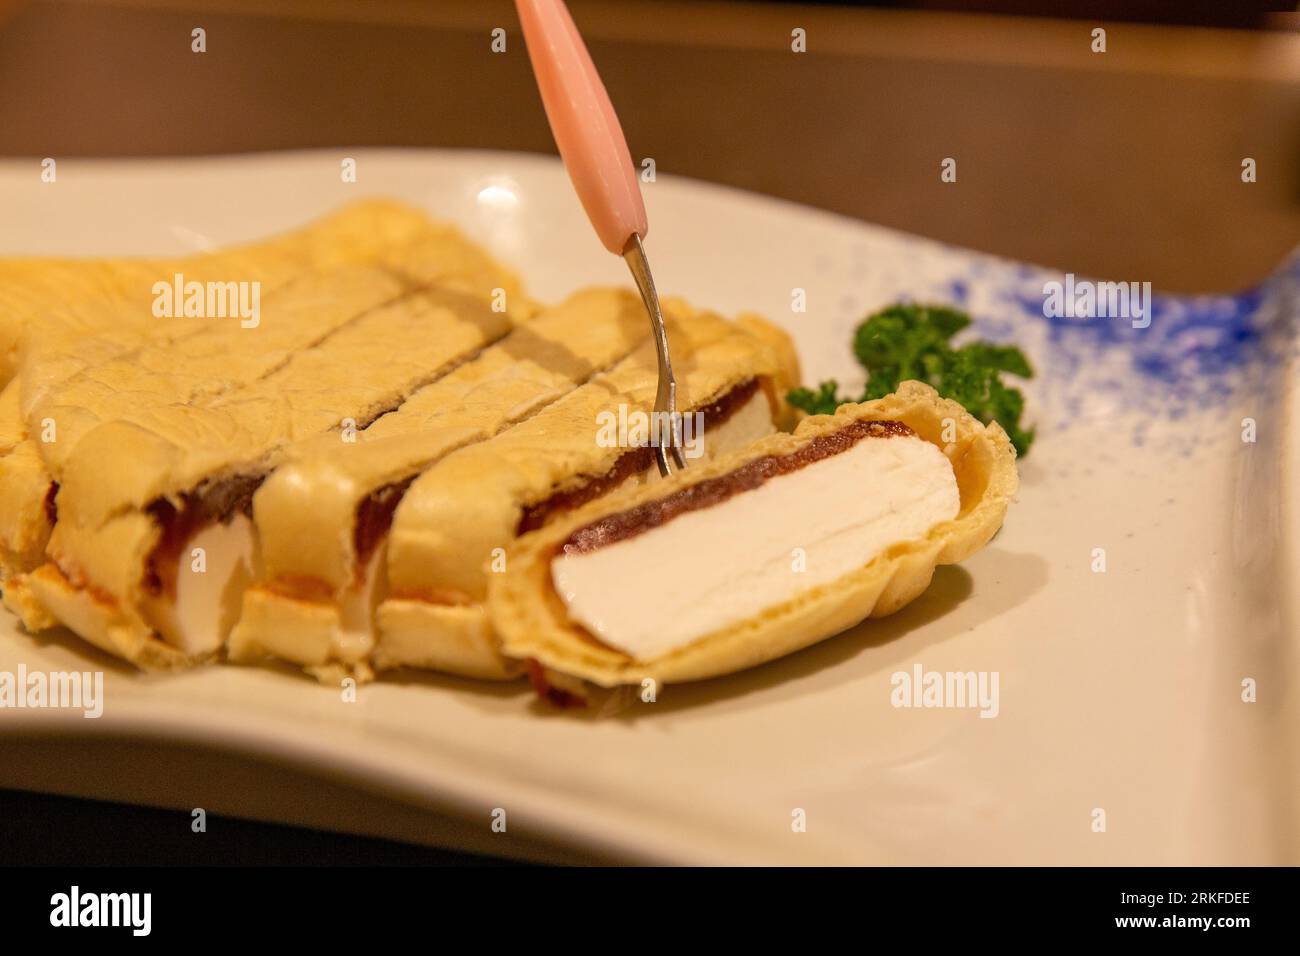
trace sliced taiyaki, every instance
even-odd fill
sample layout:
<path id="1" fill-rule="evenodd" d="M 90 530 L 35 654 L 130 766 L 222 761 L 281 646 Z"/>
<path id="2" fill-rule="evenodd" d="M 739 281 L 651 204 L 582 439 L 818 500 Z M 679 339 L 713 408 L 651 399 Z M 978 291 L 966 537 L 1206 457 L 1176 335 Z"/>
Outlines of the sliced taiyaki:
<path id="1" fill-rule="evenodd" d="M 534 305 L 520 292 L 517 278 L 450 226 L 435 223 L 414 209 L 388 201 L 366 201 L 284 237 L 241 248 L 180 259 L 70 260 L 0 260 L 0 304 L 12 327 L 26 327 L 21 372 L 0 394 L 0 487 L 11 506 L 0 521 L 0 576 L 7 606 L 21 614 L 29 628 L 41 626 L 22 575 L 39 564 L 56 514 L 53 501 L 63 464 L 87 429 L 121 415 L 168 404 L 205 404 L 274 370 L 296 351 L 311 347 L 344 325 L 413 289 L 435 285 L 442 296 L 488 301 L 516 319 L 530 314 Z M 260 283 L 262 314 L 255 329 L 222 318 L 158 317 L 151 306 L 155 283 L 178 275 L 189 281 L 244 281 Z"/>
<path id="2" fill-rule="evenodd" d="M 450 276 L 493 271 L 491 260 L 453 227 L 433 222 L 418 209 L 390 200 L 364 200 L 308 225 L 271 239 L 215 251 L 178 257 L 60 258 L 23 257 L 0 259 L 0 383 L 6 383 L 18 367 L 21 347 L 36 352 L 38 369 L 28 388 L 39 392 L 47 378 L 59 380 L 89 360 L 99 360 L 145 338 L 173 338 L 205 324 L 179 320 L 163 323 L 154 315 L 155 284 L 172 281 L 177 274 L 199 283 L 238 281 L 259 282 L 264 296 L 304 273 L 365 264 L 390 266 L 424 283 L 439 278 L 428 271 L 429 263 L 443 262 Z M 518 291 L 513 278 L 504 284 L 510 293 Z"/>
<path id="3" fill-rule="evenodd" d="M 376 612 L 377 641 L 371 661 L 377 668 L 416 666 L 481 678 L 504 679 L 519 675 L 521 664 L 503 657 L 484 608 L 489 579 L 501 570 L 502 555 L 520 533 L 545 525 L 594 498 L 657 474 L 646 433 L 632 434 L 654 407 L 658 367 L 649 341 L 631 357 L 503 434 L 448 455 L 411 483 L 394 513 L 387 549 L 387 595 Z M 678 382 L 678 407 L 686 414 L 688 456 L 720 453 L 771 432 L 788 413 L 782 396 L 799 375 L 792 345 L 785 333 L 752 316 L 734 323 L 671 301 L 665 308 Z"/>
<path id="4" fill-rule="evenodd" d="M 328 274 L 311 274 L 294 279 L 265 298 L 260 326 L 250 330 L 225 320 L 208 321 L 187 338 L 143 342 L 119 355 L 85 367 L 58 383 L 48 380 L 44 392 L 35 398 L 25 421 L 18 412 L 19 402 L 0 401 L 0 410 L 13 437 L 26 436 L 7 449 L 0 449 L 0 490 L 9 506 L 0 520 L 0 571 L 7 605 L 22 617 L 29 630 L 44 623 L 30 612 L 23 575 L 41 564 L 57 510 L 53 504 L 66 462 L 87 432 L 104 422 L 169 405 L 204 404 L 272 372 L 298 348 L 309 347 L 364 313 L 398 299 L 404 292 L 403 284 L 383 269 L 370 266 L 347 266 Z M 27 379 L 26 366 L 0 399 L 20 390 Z"/>
<path id="5" fill-rule="evenodd" d="M 203 404 L 147 404 L 132 412 L 114 407 L 115 416 L 89 428 L 67 455 L 59 455 L 57 518 L 47 549 L 49 561 L 26 578 L 34 596 L 55 618 L 95 644 L 146 667 L 178 666 L 209 657 L 220 649 L 241 607 L 243 589 L 257 572 L 251 519 L 251 496 L 288 446 L 327 432 L 361 429 L 510 331 L 510 316 L 491 309 L 490 300 L 434 287 L 357 316 L 313 346 L 290 354 L 274 369 Z M 230 365 L 257 358 L 231 355 Z"/>
<path id="6" fill-rule="evenodd" d="M 302 664 L 324 677 L 326 669 L 368 674 L 374 605 L 383 596 L 387 531 L 409 482 L 439 459 L 457 449 L 488 438 L 529 417 L 625 357 L 648 337 L 648 325 L 640 299 L 628 292 L 596 289 L 580 292 L 515 329 L 467 363 L 409 397 L 399 409 L 381 417 L 349 443 L 329 434 L 286 450 L 286 461 L 262 485 L 252 500 L 261 568 L 259 580 L 245 592 L 242 615 L 228 643 L 228 657 L 237 662 L 272 656 Z"/>
<path id="7" fill-rule="evenodd" d="M 906 381 L 894 395 L 803 420 L 793 434 L 774 435 L 705 465 L 595 502 L 521 538 L 508 549 L 505 571 L 489 578 L 491 619 L 507 657 L 528 662 L 538 688 L 560 702 L 596 686 L 693 681 L 737 671 L 786 655 L 844 630 L 865 618 L 893 613 L 928 587 L 936 565 L 960 562 L 985 545 L 1000 527 L 1018 484 L 1014 449 L 998 424 L 986 426 L 924 384 Z"/>
<path id="8" fill-rule="evenodd" d="M 53 496 L 54 476 L 42 473 L 41 446 L 58 440 L 58 421 L 40 413 L 38 406 L 58 387 L 84 370 L 121 358 L 129 365 L 146 343 L 157 343 L 161 351 L 190 335 L 211 336 L 218 327 L 211 321 L 180 317 L 163 320 L 154 314 L 155 284 L 179 274 L 198 282 L 241 280 L 261 282 L 261 292 L 271 297 L 303 275 L 321 270 L 409 261 L 408 248 L 417 240 L 424 250 L 441 230 L 418 210 L 390 201 L 371 200 L 357 203 L 308 226 L 276 238 L 226 250 L 174 258 L 0 258 L 0 382 L 7 383 L 0 395 L 0 489 L 9 508 L 0 518 L 0 583 L 37 566 L 52 527 L 45 501 Z M 5 588 L 7 604 L 21 584 Z M 464 253 L 448 251 L 448 258 L 463 262 Z M 448 235 L 447 247 L 467 241 Z M 16 376 L 20 363 L 27 367 L 27 376 Z M 384 275 L 385 282 L 396 282 L 396 272 Z M 22 447 L 17 461 L 5 458 Z"/>

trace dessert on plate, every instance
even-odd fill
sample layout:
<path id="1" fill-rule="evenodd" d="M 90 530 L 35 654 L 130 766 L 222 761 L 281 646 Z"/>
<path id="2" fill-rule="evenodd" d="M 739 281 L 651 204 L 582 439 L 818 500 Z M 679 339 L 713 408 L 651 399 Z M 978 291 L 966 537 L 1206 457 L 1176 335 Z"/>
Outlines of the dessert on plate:
<path id="1" fill-rule="evenodd" d="M 937 565 L 959 562 L 983 547 L 999 528 L 1018 485 L 1014 449 L 997 423 L 986 427 L 924 383 L 905 382 L 896 393 L 876 401 L 842 405 L 835 414 L 805 418 L 792 434 L 774 434 L 695 469 L 688 469 L 665 480 L 611 495 L 521 538 L 511 551 L 512 572 L 492 577 L 490 609 L 506 655 L 537 662 L 533 676 L 540 689 L 560 696 L 584 693 L 584 687 L 697 680 L 733 672 L 791 653 L 873 616 L 891 614 L 926 590 Z"/>
<path id="2" fill-rule="evenodd" d="M 586 289 L 550 306 L 530 300 L 515 275 L 453 228 L 397 203 L 370 200 L 272 241 L 178 259 L 0 260 L 0 574 L 5 604 L 32 631 L 59 626 L 144 669 L 170 669 L 211 662 L 289 662 L 329 683 L 411 666 L 482 679 L 515 679 L 527 672 L 552 699 L 578 699 L 601 687 L 713 677 L 778 657 L 908 602 L 925 588 L 936 564 L 962 560 L 996 533 L 1017 483 L 1013 450 L 998 425 L 985 426 L 920 383 L 798 423 L 786 396 L 800 381 L 790 336 L 757 315 L 730 320 L 671 299 L 663 303 L 684 419 L 693 442 L 691 467 L 660 480 L 648 434 L 625 425 L 653 419 L 658 365 L 641 301 L 629 290 Z M 256 284 L 255 322 L 159 303 L 159 289 Z"/>

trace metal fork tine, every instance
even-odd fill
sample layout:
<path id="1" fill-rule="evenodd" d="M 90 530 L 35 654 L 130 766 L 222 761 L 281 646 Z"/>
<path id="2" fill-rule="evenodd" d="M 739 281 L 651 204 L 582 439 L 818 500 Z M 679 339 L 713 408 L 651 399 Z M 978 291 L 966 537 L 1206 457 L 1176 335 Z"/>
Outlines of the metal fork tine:
<path id="1" fill-rule="evenodd" d="M 680 444 L 674 444 L 671 450 L 673 459 L 679 469 L 685 469 L 687 464 Z"/>
<path id="2" fill-rule="evenodd" d="M 671 365 L 668 339 L 661 309 L 648 261 L 639 235 L 634 233 L 625 247 L 623 253 L 649 315 L 658 358 L 658 381 L 654 411 L 657 416 L 666 416 L 669 423 L 667 446 L 664 445 L 663 429 L 658 430 L 659 439 L 656 449 L 656 459 L 661 475 L 665 477 L 673 473 L 668 454 L 679 470 L 687 466 L 681 447 L 680 423 L 676 413 L 676 384 Z"/>
<path id="3" fill-rule="evenodd" d="M 659 470 L 662 477 L 666 477 L 672 474 L 672 470 L 668 455 L 668 449 L 661 445 L 655 445 L 656 462 Z"/>

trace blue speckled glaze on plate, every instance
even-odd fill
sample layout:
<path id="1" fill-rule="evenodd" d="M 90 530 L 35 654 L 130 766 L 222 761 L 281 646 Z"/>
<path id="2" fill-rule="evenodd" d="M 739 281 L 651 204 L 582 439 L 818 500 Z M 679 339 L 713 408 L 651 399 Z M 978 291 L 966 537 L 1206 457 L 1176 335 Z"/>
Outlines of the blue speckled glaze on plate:
<path id="1" fill-rule="evenodd" d="M 828 214 L 804 212 L 808 226 L 775 213 L 767 244 L 779 240 L 782 249 L 804 248 L 785 271 L 772 264 L 762 273 L 746 273 L 748 288 L 731 290 L 729 274 L 711 277 L 710 295 L 692 288 L 681 291 L 727 312 L 750 306 L 788 327 L 799 347 L 807 385 L 835 377 L 845 396 L 859 391 L 864 373 L 850 354 L 853 331 L 866 315 L 897 301 L 956 305 L 972 314 L 973 324 L 957 341 L 979 338 L 1021 346 L 1038 374 L 1020 385 L 1027 398 L 1026 422 L 1039 426 L 1040 443 L 1082 424 L 1105 422 L 1111 437 L 1126 435 L 1135 447 L 1157 441 L 1179 454 L 1196 445 L 1195 429 L 1233 403 L 1278 391 L 1278 379 L 1300 343 L 1300 252 L 1291 256 L 1258 285 L 1237 293 L 1184 296 L 1152 292 L 1151 321 L 1147 328 L 1134 328 L 1130 318 L 1050 318 L 1045 311 L 1045 283 L 1063 281 L 1066 271 L 1012 261 Z M 741 261 L 773 258 L 757 230 L 728 239 Z M 700 253 L 680 240 L 681 252 L 667 258 L 665 273 L 683 272 L 685 255 Z M 806 288 L 809 314 L 790 316 L 790 291 Z M 1077 280 L 1142 282 L 1141 275 L 1090 277 L 1075 272 Z M 681 234 L 703 247 L 709 240 L 683 230 Z"/>
<path id="2" fill-rule="evenodd" d="M 998 260 L 961 250 L 947 249 L 920 272 L 926 279 L 898 292 L 897 299 L 952 304 L 971 311 L 973 325 L 963 336 L 1020 345 L 1030 357 L 1037 375 L 1023 387 L 1030 397 L 1030 415 L 1044 430 L 1061 431 L 1086 420 L 1132 417 L 1127 426 L 1133 442 L 1140 445 L 1158 421 L 1167 437 L 1178 440 L 1177 423 L 1224 406 L 1248 390 L 1258 388 L 1263 378 L 1281 369 L 1300 344 L 1300 252 L 1290 257 L 1261 284 L 1236 294 L 1184 296 L 1152 293 L 1150 326 L 1139 329 L 1127 318 L 1052 317 L 1045 308 L 1045 283 L 1063 281 L 1063 273 Z"/>
<path id="3" fill-rule="evenodd" d="M 1042 284 L 1036 278 L 1009 292 L 1005 303 L 1030 319 L 1048 324 L 1046 355 L 1038 356 L 1043 375 L 1064 386 L 1067 410 L 1081 414 L 1090 393 L 1099 390 L 1122 394 L 1131 407 L 1177 420 L 1195 409 L 1220 405 L 1253 379 L 1256 366 L 1274 366 L 1294 350 L 1300 256 L 1294 256 L 1259 286 L 1234 295 L 1176 296 L 1153 294 L 1150 326 L 1138 329 L 1128 320 L 1109 318 L 1057 318 L 1044 316 Z M 1118 352 L 1126 360 L 1117 374 L 1104 360 L 1105 354 Z M 981 333 L 995 337 L 999 331 L 994 323 L 980 322 Z M 1089 374 L 1094 367 L 1107 369 L 1100 376 Z"/>

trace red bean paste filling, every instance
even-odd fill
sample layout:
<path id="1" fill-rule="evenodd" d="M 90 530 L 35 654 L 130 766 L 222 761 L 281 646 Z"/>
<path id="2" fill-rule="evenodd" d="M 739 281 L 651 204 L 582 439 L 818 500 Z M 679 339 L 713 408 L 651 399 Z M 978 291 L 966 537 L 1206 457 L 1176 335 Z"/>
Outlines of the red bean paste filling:
<path id="1" fill-rule="evenodd" d="M 173 600 L 176 595 L 176 562 L 187 541 L 201 529 L 213 523 L 228 524 L 237 513 L 252 519 L 252 497 L 267 476 L 259 474 L 206 482 L 195 491 L 181 494 L 178 505 L 168 498 L 158 498 L 144 509 L 163 530 L 159 542 L 147 558 L 143 586 L 153 596 L 165 595 Z M 358 553 L 363 555 L 362 567 L 391 523 L 392 515 L 411 479 L 382 487 L 371 494 L 358 506 L 358 521 L 353 533 Z M 358 428 L 366 428 L 381 416 L 400 407 L 401 402 L 379 408 L 357 423 Z"/>
<path id="2" fill-rule="evenodd" d="M 182 550 L 193 535 L 203 528 L 216 523 L 228 524 L 238 513 L 252 519 L 252 497 L 264 479 L 265 475 L 246 475 L 202 484 L 195 491 L 182 494 L 178 503 L 166 498 L 158 498 L 144 509 L 162 530 L 159 540 L 147 558 L 143 586 L 153 596 L 165 596 L 172 599 L 176 596 L 177 562 Z"/>
<path id="3" fill-rule="evenodd" d="M 162 529 L 161 538 L 146 560 L 144 588 L 151 595 L 176 598 L 176 565 L 182 550 L 193 535 L 212 523 L 228 524 L 237 513 L 252 518 L 252 497 L 266 476 L 239 476 L 205 484 L 180 496 L 178 504 L 167 498 L 158 498 L 144 509 Z M 621 456 L 609 474 L 552 496 L 526 510 L 518 528 L 520 534 L 542 525 L 555 513 L 577 507 L 606 493 L 628 478 L 653 466 L 653 447 L 636 448 Z M 363 570 L 381 540 L 390 528 L 394 512 L 415 476 L 377 488 L 358 505 L 353 544 L 358 558 L 358 574 Z M 758 379 L 749 379 L 701 410 L 709 426 L 716 427 L 731 418 L 759 389 Z M 47 514 L 53 511 L 57 484 L 46 497 Z"/>
<path id="4" fill-rule="evenodd" d="M 725 474 L 690 485 L 666 496 L 602 518 L 573 532 L 561 547 L 565 553 L 588 553 L 660 526 L 682 514 L 717 505 L 737 494 L 755 489 L 774 478 L 794 472 L 808 465 L 844 452 L 864 439 L 910 436 L 915 434 L 907 425 L 897 421 L 856 421 L 835 432 L 815 437 L 797 451 L 781 456 L 768 455 L 753 460 Z"/>
<path id="5" fill-rule="evenodd" d="M 547 498 L 525 509 L 517 529 L 518 535 L 540 528 L 557 513 L 575 509 L 609 492 L 633 476 L 654 468 L 655 449 L 648 445 L 630 450 L 619 457 L 611 471 L 603 476 L 588 480 L 571 489 L 554 493 Z M 693 410 L 702 412 L 706 430 L 723 424 L 745 405 L 760 388 L 759 379 L 750 379 L 730 390 L 708 406 Z"/>
<path id="6" fill-rule="evenodd" d="M 48 487 L 43 502 L 44 514 L 50 526 L 53 527 L 57 522 L 57 495 L 60 487 L 58 482 L 52 482 Z"/>
<path id="7" fill-rule="evenodd" d="M 415 477 L 413 475 L 405 479 L 380 487 L 364 498 L 358 506 L 354 528 L 354 550 L 357 557 L 357 573 L 360 578 L 364 573 L 364 569 L 378 545 L 390 528 L 395 510 Z"/>

